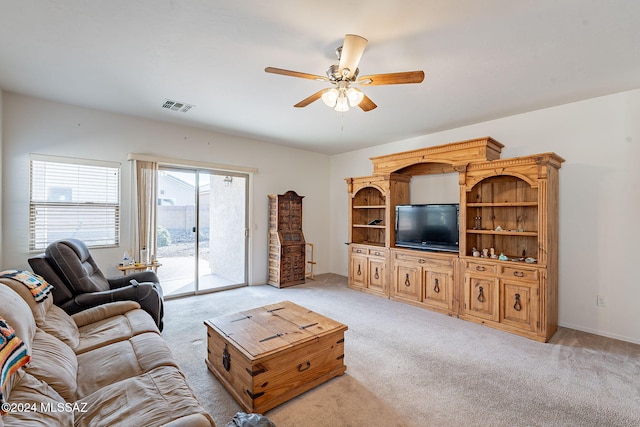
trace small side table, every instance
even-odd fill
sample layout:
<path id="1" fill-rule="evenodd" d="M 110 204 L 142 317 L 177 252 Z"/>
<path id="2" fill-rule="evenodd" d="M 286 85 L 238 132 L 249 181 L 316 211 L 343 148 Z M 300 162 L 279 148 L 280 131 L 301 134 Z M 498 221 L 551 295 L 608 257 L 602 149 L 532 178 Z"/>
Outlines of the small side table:
<path id="1" fill-rule="evenodd" d="M 157 268 L 163 265 L 157 261 L 153 263 L 143 264 L 139 263 L 130 265 L 122 266 L 117 266 L 118 270 L 122 271 L 124 276 L 125 276 L 131 271 L 135 272 L 136 271 L 152 270 L 153 272 L 157 274 Z"/>

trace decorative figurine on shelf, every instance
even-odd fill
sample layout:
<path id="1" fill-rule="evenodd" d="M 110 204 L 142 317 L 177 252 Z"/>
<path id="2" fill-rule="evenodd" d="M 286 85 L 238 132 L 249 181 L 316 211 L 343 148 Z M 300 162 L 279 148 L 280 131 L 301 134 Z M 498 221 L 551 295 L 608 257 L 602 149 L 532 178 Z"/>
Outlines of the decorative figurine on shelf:
<path id="1" fill-rule="evenodd" d="M 501 231 L 503 230 L 501 226 L 499 224 L 495 229 L 495 231 Z"/>
<path id="2" fill-rule="evenodd" d="M 505 253 L 501 253 L 498 258 L 499 260 L 506 261 L 508 260 L 508 257 L 503 254 Z"/>
<path id="3" fill-rule="evenodd" d="M 478 248 L 473 247 L 472 250 L 472 256 L 474 257 L 478 257 L 480 256 L 480 252 L 476 249 Z"/>
<path id="4" fill-rule="evenodd" d="M 487 248 L 483 248 L 482 251 L 482 255 L 480 255 L 484 258 L 488 258 L 489 254 L 489 250 Z"/>
<path id="5" fill-rule="evenodd" d="M 482 229 L 481 224 L 481 216 L 476 216 L 475 219 L 475 224 L 473 229 L 476 230 L 480 230 Z"/>
<path id="6" fill-rule="evenodd" d="M 492 246 L 492 248 L 490 248 L 490 258 L 492 259 L 496 259 L 499 257 L 495 254 L 495 250 Z"/>

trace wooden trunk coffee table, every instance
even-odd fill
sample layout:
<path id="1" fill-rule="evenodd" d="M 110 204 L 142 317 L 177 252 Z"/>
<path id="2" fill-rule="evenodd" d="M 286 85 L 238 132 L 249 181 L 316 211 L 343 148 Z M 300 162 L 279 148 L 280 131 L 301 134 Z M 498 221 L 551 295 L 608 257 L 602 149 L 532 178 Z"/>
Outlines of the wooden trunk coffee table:
<path id="1" fill-rule="evenodd" d="M 208 339 L 208 354 L 205 361 L 209 369 L 221 382 L 246 412 L 262 413 L 336 376 L 342 375 L 346 369 L 344 362 L 344 332 L 347 326 L 288 301 L 282 302 L 205 321 Z"/>

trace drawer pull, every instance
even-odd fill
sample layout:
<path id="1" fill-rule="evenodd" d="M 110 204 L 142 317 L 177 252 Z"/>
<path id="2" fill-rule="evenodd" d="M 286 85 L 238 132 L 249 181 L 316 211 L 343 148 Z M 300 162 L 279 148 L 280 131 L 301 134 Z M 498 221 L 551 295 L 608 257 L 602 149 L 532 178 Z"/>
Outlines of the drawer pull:
<path id="1" fill-rule="evenodd" d="M 409 279 L 409 275 L 407 272 L 406 275 L 404 285 L 408 287 L 412 285 L 411 284 Z"/>
<path id="2" fill-rule="evenodd" d="M 305 371 L 309 369 L 311 365 L 309 361 L 307 361 L 305 366 L 303 368 L 303 364 L 302 363 L 298 365 L 298 371 L 301 372 Z"/>
<path id="3" fill-rule="evenodd" d="M 483 266 L 476 266 L 476 270 L 479 271 L 484 271 L 487 269 Z"/>
<path id="4" fill-rule="evenodd" d="M 418 263 L 423 264 L 427 261 L 423 259 L 419 259 Z"/>
<path id="5" fill-rule="evenodd" d="M 359 249 L 358 249 L 354 252 L 359 253 L 363 253 L 363 250 Z"/>
<path id="6" fill-rule="evenodd" d="M 377 251 L 373 254 L 376 256 L 381 256 L 381 253 Z"/>
<path id="7" fill-rule="evenodd" d="M 434 289 L 433 289 L 435 293 L 439 293 L 440 292 L 439 283 L 439 279 L 437 278 L 435 278 L 435 282 Z"/>
<path id="8" fill-rule="evenodd" d="M 361 270 L 361 266 L 362 265 L 358 264 L 357 275 L 361 276 L 362 274 Z"/>
<path id="9" fill-rule="evenodd" d="M 524 272 L 518 271 L 514 271 L 513 274 L 514 276 L 519 277 L 524 277 Z"/>
<path id="10" fill-rule="evenodd" d="M 482 303 L 485 302 L 485 297 L 483 292 L 483 288 L 481 285 L 479 288 L 479 293 L 477 299 L 478 301 Z"/>
<path id="11" fill-rule="evenodd" d="M 521 306 L 520 298 L 520 294 L 516 293 L 515 296 L 515 303 L 513 307 L 516 311 L 521 311 L 522 307 Z"/>
<path id="12" fill-rule="evenodd" d="M 379 279 L 379 275 L 378 268 L 377 266 L 375 269 L 374 277 L 375 279 Z"/>

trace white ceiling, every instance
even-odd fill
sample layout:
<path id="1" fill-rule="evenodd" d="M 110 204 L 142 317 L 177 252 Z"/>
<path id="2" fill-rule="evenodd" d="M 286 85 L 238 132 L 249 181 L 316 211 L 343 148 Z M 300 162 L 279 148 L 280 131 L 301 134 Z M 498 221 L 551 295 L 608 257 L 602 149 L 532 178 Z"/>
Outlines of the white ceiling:
<path id="1" fill-rule="evenodd" d="M 363 0 L 325 0 L 320 2 L 276 0 L 120 0 L 98 1 L 76 0 L 0 0 L 0 86 L 3 90 L 89 107 L 251 137 L 331 155 L 469 124 L 622 91 L 640 88 L 640 0 Z M 347 33 L 358 34 L 370 40 L 359 66 L 361 75 L 424 69 L 426 76 L 422 84 L 364 87 L 364 91 L 379 107 L 366 113 L 357 108 L 341 115 L 318 101 L 303 109 L 292 108 L 294 104 L 329 84 L 325 83 L 264 73 L 267 66 L 321 75 L 336 61 L 335 51 Z M 195 105 L 188 113 L 171 112 L 161 107 L 167 98 Z"/>

